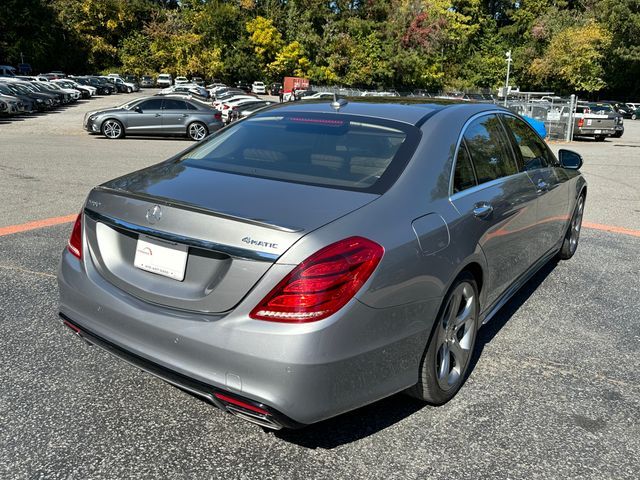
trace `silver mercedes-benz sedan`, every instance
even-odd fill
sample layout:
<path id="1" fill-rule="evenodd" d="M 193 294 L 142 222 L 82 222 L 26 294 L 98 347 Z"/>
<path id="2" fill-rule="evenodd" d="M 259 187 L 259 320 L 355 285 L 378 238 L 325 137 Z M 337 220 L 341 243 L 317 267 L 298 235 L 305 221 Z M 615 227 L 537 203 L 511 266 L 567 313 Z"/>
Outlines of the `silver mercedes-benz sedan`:
<path id="1" fill-rule="evenodd" d="M 93 134 L 100 133 L 110 139 L 118 139 L 130 135 L 161 136 L 186 136 L 197 141 L 204 139 L 207 135 L 220 129 L 223 125 L 221 113 L 216 109 L 202 102 L 182 96 L 153 96 L 135 99 L 118 107 L 97 111 L 89 112 L 84 116 L 83 125 L 84 129 Z"/>
<path id="2" fill-rule="evenodd" d="M 560 149 L 558 159 L 523 119 L 493 104 L 412 105 L 341 102 L 305 102 L 267 108 L 224 129 L 169 160 L 100 185 L 91 191 L 74 227 L 59 268 L 60 314 L 65 324 L 86 340 L 240 417 L 269 428 L 295 427 L 320 421 L 404 390 L 435 406 L 450 401 L 466 380 L 478 330 L 539 268 L 554 257 L 568 259 L 576 252 L 587 190 L 578 153 Z"/>

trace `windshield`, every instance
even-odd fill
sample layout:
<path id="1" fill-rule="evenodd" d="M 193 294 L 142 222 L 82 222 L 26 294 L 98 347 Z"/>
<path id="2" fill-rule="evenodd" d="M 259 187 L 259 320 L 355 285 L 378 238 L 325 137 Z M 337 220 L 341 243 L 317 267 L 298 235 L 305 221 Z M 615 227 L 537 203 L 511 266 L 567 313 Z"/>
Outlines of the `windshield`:
<path id="1" fill-rule="evenodd" d="M 179 161 L 194 167 L 290 182 L 380 193 L 384 192 L 401 172 L 416 146 L 420 134 L 416 127 L 391 121 L 346 115 L 297 113 L 279 114 L 275 112 L 266 112 L 260 115 L 232 125 L 182 157 Z"/>

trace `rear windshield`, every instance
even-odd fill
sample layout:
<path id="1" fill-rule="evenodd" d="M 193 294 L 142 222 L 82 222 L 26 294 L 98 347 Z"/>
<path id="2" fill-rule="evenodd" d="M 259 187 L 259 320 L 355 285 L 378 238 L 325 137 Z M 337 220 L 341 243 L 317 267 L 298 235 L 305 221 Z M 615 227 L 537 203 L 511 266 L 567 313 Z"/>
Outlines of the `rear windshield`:
<path id="1" fill-rule="evenodd" d="M 591 104 L 589 105 L 591 112 L 597 113 L 601 113 L 614 112 L 612 105 L 608 104 Z"/>
<path id="2" fill-rule="evenodd" d="M 382 193 L 389 187 L 401 172 L 415 149 L 419 138 L 419 130 L 412 126 L 390 121 L 338 114 L 278 113 L 273 111 L 233 124 L 186 154 L 179 161 L 194 167 L 290 182 L 310 184 L 336 188 Z"/>

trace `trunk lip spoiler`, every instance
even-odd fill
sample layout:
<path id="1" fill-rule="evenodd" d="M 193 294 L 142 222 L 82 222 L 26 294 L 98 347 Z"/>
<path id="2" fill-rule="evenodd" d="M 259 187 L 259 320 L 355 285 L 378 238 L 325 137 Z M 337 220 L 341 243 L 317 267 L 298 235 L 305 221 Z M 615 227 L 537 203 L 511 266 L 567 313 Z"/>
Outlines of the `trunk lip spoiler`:
<path id="1" fill-rule="evenodd" d="M 158 230 L 148 227 L 135 224 L 110 216 L 98 213 L 85 207 L 84 214 L 93 220 L 105 224 L 109 226 L 126 230 L 134 233 L 147 235 L 183 244 L 194 247 L 223 253 L 235 258 L 239 258 L 251 260 L 275 262 L 279 258 L 280 254 L 258 251 L 216 243 L 211 241 L 194 238 Z"/>
<path id="2" fill-rule="evenodd" d="M 276 230 L 289 233 L 298 233 L 304 231 L 304 229 L 295 227 L 289 227 L 270 223 L 266 221 L 242 217 L 226 213 L 218 212 L 214 211 L 185 202 L 180 202 L 164 197 L 151 195 L 112 188 L 103 185 L 94 188 L 94 190 L 106 192 L 117 195 L 151 202 L 171 207 L 179 208 L 216 217 L 227 219 Z"/>

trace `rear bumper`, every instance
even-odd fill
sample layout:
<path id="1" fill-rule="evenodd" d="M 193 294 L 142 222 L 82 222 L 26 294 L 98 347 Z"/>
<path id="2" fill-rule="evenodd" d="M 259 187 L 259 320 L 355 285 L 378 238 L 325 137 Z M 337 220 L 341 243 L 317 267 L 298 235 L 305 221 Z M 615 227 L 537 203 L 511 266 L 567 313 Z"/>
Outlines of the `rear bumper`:
<path id="1" fill-rule="evenodd" d="M 600 129 L 592 128 L 582 128 L 576 127 L 574 131 L 574 135 L 581 136 L 613 135 L 615 132 L 615 128 L 604 128 Z"/>
<path id="2" fill-rule="evenodd" d="M 80 262 L 65 250 L 59 269 L 60 313 L 77 327 L 122 352 L 154 366 L 145 370 L 161 369 L 180 376 L 184 380 L 170 382 L 182 386 L 196 381 L 205 398 L 218 389 L 265 406 L 284 427 L 313 423 L 365 405 L 407 388 L 417 381 L 418 367 L 432 324 L 429 319 L 435 317 L 438 301 L 387 309 L 372 309 L 354 299 L 337 314 L 323 321 L 295 326 L 250 320 L 240 307 L 226 315 L 203 315 L 168 309 L 144 302 L 116 288 L 101 277 L 93 267 L 89 252 L 85 249 L 84 261 Z"/>
<path id="3" fill-rule="evenodd" d="M 80 337 L 92 345 L 97 346 L 132 365 L 145 371 L 171 384 L 200 397 L 221 409 L 249 420 L 266 427 L 274 429 L 289 428 L 299 428 L 303 426 L 265 405 L 236 396 L 235 398 L 267 412 L 266 414 L 260 414 L 247 408 L 239 408 L 235 405 L 222 401 L 217 397 L 215 393 L 229 393 L 215 387 L 193 379 L 149 361 L 142 357 L 133 354 L 104 339 L 85 329 L 64 314 L 60 313 L 63 323 L 76 333 Z"/>

